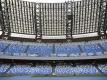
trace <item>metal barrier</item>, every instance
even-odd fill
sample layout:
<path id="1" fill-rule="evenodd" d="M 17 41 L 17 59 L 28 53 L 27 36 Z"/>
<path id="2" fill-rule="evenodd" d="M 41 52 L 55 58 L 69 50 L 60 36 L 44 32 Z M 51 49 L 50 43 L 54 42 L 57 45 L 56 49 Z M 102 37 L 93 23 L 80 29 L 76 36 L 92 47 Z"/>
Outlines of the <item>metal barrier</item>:
<path id="1" fill-rule="evenodd" d="M 100 35 L 103 33 L 106 34 L 107 27 L 106 29 L 107 21 L 107 4 L 106 0 L 90 0 L 74 1 L 70 1 L 63 3 L 42 3 L 30 2 L 19 0 L 0 0 L 0 30 L 2 30 L 3 34 L 6 35 L 10 36 L 11 32 L 12 33 L 24 34 L 35 35 L 35 39 L 42 38 L 42 36 L 66 36 L 66 38 L 72 38 L 72 35 L 75 35 L 92 33 L 97 32 L 99 36 Z"/>

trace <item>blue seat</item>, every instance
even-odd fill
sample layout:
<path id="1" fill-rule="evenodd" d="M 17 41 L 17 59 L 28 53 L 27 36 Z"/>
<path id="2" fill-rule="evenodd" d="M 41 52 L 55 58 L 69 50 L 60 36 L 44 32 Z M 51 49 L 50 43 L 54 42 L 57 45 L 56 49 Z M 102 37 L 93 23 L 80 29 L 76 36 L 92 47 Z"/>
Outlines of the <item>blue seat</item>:
<path id="1" fill-rule="evenodd" d="M 74 75 L 75 73 L 74 72 L 74 68 L 72 66 L 68 65 L 57 65 L 55 68 L 55 74 L 60 75 Z"/>
<path id="2" fill-rule="evenodd" d="M 107 53 L 107 42 L 105 42 L 100 44 L 104 49 Z"/>
<path id="3" fill-rule="evenodd" d="M 44 57 L 52 56 L 50 55 L 54 52 L 52 52 L 53 50 L 52 46 L 30 46 L 27 51 L 28 56 L 29 55 L 32 55 L 33 53 L 34 57 L 36 53 L 38 56 L 46 56 Z"/>
<path id="4" fill-rule="evenodd" d="M 4 73 L 10 66 L 9 64 L 0 64 L 0 74 Z"/>
<path id="5" fill-rule="evenodd" d="M 30 67 L 29 65 L 13 65 L 15 66 L 11 67 L 7 73 L 10 74 L 18 74 L 22 75 L 27 74 L 31 74 L 29 73 Z"/>
<path id="6" fill-rule="evenodd" d="M 68 45 L 67 46 L 61 45 L 62 46 L 59 45 L 55 47 L 55 53 L 59 55 L 60 54 L 67 54 L 67 56 L 79 56 L 79 55 L 81 52 L 79 48 L 80 47 Z"/>
<path id="7" fill-rule="evenodd" d="M 77 74 L 75 75 L 88 74 L 98 74 L 99 72 L 98 71 L 94 66 L 90 65 L 78 65 L 74 67 L 70 65 L 65 65 L 67 64 L 63 65 L 57 65 L 55 68 L 55 74 L 62 75 L 72 75 Z"/>
<path id="8" fill-rule="evenodd" d="M 107 74 L 107 64 L 99 64 L 98 67 L 104 74 Z"/>
<path id="9" fill-rule="evenodd" d="M 49 65 L 36 65 L 31 67 L 31 65 L 15 65 L 6 73 L 11 74 L 16 74 L 23 75 L 30 74 L 43 75 L 51 74 L 52 72 L 52 67 Z"/>
<path id="10" fill-rule="evenodd" d="M 7 55 L 11 55 L 20 56 L 20 54 L 23 54 L 27 46 L 23 45 L 15 44 L 11 44 L 5 51 L 5 52 Z"/>
<path id="11" fill-rule="evenodd" d="M 0 54 L 3 54 L 3 51 L 6 47 L 7 46 L 9 45 L 6 43 L 0 42 Z"/>
<path id="12" fill-rule="evenodd" d="M 42 75 L 48 75 L 52 73 L 52 67 L 47 65 L 37 65 L 35 66 L 30 68 L 30 72 L 31 74 Z"/>
<path id="13" fill-rule="evenodd" d="M 88 55 L 92 56 L 93 55 L 102 55 L 103 50 L 96 44 L 88 44 L 84 45 L 81 45 L 81 47 L 82 51 Z"/>

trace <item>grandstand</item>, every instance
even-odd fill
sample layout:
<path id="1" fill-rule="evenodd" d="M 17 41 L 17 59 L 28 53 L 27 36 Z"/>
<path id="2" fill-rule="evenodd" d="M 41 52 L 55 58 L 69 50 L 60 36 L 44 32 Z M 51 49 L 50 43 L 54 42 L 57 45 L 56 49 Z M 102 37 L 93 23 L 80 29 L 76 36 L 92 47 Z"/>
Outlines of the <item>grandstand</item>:
<path id="1" fill-rule="evenodd" d="M 64 2 L 54 3 L 33 2 L 22 0 L 0 0 L 0 80 L 7 80 L 9 79 L 5 77 L 14 77 L 10 80 L 18 79 L 17 76 L 22 76 L 27 79 L 26 76 L 28 77 L 31 76 L 35 78 L 40 77 L 37 79 L 44 77 L 48 77 L 47 80 L 51 80 L 49 79 L 56 80 L 76 80 L 80 79 L 83 76 L 87 78 L 81 80 L 88 80 L 89 76 L 93 78 L 89 80 L 106 80 L 107 78 L 107 1 L 105 0 L 81 0 L 77 1 L 73 0 Z M 101 79 L 98 79 L 99 75 Z M 30 79 L 28 80 L 34 80 L 32 79 L 28 78 Z M 59 78 L 65 77 L 62 79 Z M 95 79 L 93 77 L 94 75 Z M 71 79 L 74 78 L 76 79 Z M 42 80 L 44 79 L 39 79 Z"/>

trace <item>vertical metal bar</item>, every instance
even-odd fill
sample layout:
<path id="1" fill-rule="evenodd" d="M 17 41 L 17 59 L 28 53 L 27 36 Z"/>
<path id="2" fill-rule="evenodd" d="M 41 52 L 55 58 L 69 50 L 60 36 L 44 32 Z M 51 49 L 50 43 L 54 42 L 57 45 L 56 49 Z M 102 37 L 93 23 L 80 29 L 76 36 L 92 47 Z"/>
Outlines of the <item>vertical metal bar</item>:
<path id="1" fill-rule="evenodd" d="M 87 17 L 87 29 L 85 30 L 88 30 L 88 31 L 85 32 L 89 32 L 89 30 L 90 26 L 89 28 L 89 12 L 90 0 L 88 0 L 88 6 Z"/>
<path id="2" fill-rule="evenodd" d="M 104 23 L 103 27 L 104 35 L 106 35 L 107 27 L 107 3 L 106 1 L 106 5 L 105 9 L 106 7 L 105 12 Z"/>
<path id="3" fill-rule="evenodd" d="M 92 0 L 91 1 L 91 6 L 90 17 L 90 22 L 89 27 L 90 25 L 89 32 L 91 32 L 91 30 L 92 24 L 91 26 L 92 20 Z"/>
<path id="4" fill-rule="evenodd" d="M 23 17 L 24 19 L 23 15 L 24 17 L 23 12 L 23 8 L 22 10 L 23 6 L 23 2 L 20 1 L 20 5 L 21 13 L 20 15 L 22 20 L 21 23 L 22 24 L 21 28 L 22 26 L 21 33 L 25 32 L 24 31 L 24 25 L 25 27 L 24 22 Z"/>
<path id="5" fill-rule="evenodd" d="M 16 18 L 16 24 L 17 24 L 16 28 L 17 26 L 16 31 L 18 31 L 18 34 L 20 29 L 19 27 L 18 20 L 19 22 L 18 17 L 18 15 L 17 12 L 18 14 L 17 9 L 17 4 L 16 6 L 17 2 L 16 4 L 17 1 L 15 1 L 15 14 L 13 14 L 17 16 L 15 16 Z"/>
<path id="6" fill-rule="evenodd" d="M 89 8 L 88 1 L 90 0 L 87 0 L 85 4 L 86 4 L 85 10 L 86 8 L 85 14 L 86 12 L 85 21 L 85 26 L 84 24 L 85 28 L 84 30 L 85 32 L 84 31 L 85 34 L 90 32 L 88 32 L 88 28 L 87 24 L 88 26 L 87 21 L 88 21 L 87 18 L 88 14 L 87 16 L 88 12 L 88 6 Z"/>
<path id="7" fill-rule="evenodd" d="M 85 0 L 85 12 L 84 23 L 84 29 L 82 33 L 86 33 L 85 28 L 88 26 L 85 26 L 86 22 L 86 12 L 87 8 L 86 10 L 87 4 L 87 0 Z"/>
<path id="8" fill-rule="evenodd" d="M 72 34 L 75 34 L 75 5 L 74 4 L 75 4 L 73 0 L 73 28 Z"/>
<path id="9" fill-rule="evenodd" d="M 27 29 L 26 34 L 31 34 L 31 30 L 30 32 L 29 29 L 30 31 L 29 20 L 28 16 L 29 18 L 29 13 L 28 8 L 29 10 L 29 4 L 31 3 L 26 2 L 26 20 L 27 18 L 26 23 L 27 21 L 26 26 L 26 31 Z"/>
<path id="10" fill-rule="evenodd" d="M 15 17 L 15 13 L 14 4 L 13 0 L 11 0 L 12 3 L 12 7 L 13 11 L 12 9 L 13 13 L 12 11 L 13 15 L 12 13 L 13 17 L 13 27 L 12 27 L 14 32 L 16 32 L 16 25 L 15 20 L 16 22 Z"/>
<path id="11" fill-rule="evenodd" d="M 1 1 L 1 22 L 2 26 L 1 24 L 2 31 L 2 35 L 4 38 L 6 31 L 6 29 L 7 25 L 5 24 L 7 24 L 6 19 L 6 17 L 7 15 L 5 10 L 7 9 L 5 9 L 6 5 L 4 0 L 2 3 Z M 3 4 L 4 4 L 4 5 L 3 6 Z M 4 15 L 5 15 L 5 16 L 4 17 Z"/>
<path id="12" fill-rule="evenodd" d="M 73 28 L 72 30 L 73 24 L 73 9 L 72 5 L 73 7 L 73 2 L 71 0 L 70 4 L 71 2 L 71 31 L 70 29 L 71 35 L 71 39 L 72 37 L 72 32 Z M 79 21 L 79 23 L 80 23 L 80 22 Z"/>
<path id="13" fill-rule="evenodd" d="M 58 7 L 57 8 L 58 12 L 57 16 L 58 14 L 58 20 L 57 32 L 56 31 L 57 35 L 61 35 L 60 30 L 61 29 L 58 29 L 60 27 L 59 23 L 60 25 L 59 20 L 59 9 L 60 11 L 59 7 L 59 3 L 58 2 Z"/>
<path id="14" fill-rule="evenodd" d="M 42 36 L 42 30 L 41 19 L 41 3 L 39 3 L 40 8 L 39 6 L 40 14 L 39 12 L 40 22 L 40 39 Z"/>
<path id="15" fill-rule="evenodd" d="M 63 15 L 62 19 L 63 17 L 62 21 L 63 19 L 62 23 L 63 29 L 65 29 L 63 28 L 67 26 L 64 26 L 65 18 L 64 19 L 65 15 L 65 10 L 64 12 L 65 8 L 64 10 L 65 6 L 65 3 L 61 3 L 63 4 L 62 8 L 63 12 L 62 10 L 63 14 L 62 17 Z M 66 35 L 66 34 L 65 33 L 65 35 Z"/>
<path id="16" fill-rule="evenodd" d="M 38 4 L 34 3 L 34 23 L 35 33 L 35 37 L 37 40 L 37 34 L 38 36 L 37 31 L 37 25 L 36 12 L 36 8 L 37 10 L 36 5 Z"/>
<path id="17" fill-rule="evenodd" d="M 9 1 L 9 8 L 10 20 L 10 24 L 11 22 L 10 28 L 12 31 L 10 32 L 13 32 L 13 27 L 12 29 L 13 25 L 12 17 L 12 13 L 11 8 L 12 10 L 10 0 Z"/>
<path id="18" fill-rule="evenodd" d="M 48 28 L 47 26 L 48 30 L 50 26 L 49 25 L 49 21 L 50 23 L 49 18 L 49 4 L 47 2 L 47 13 L 48 11 L 47 15 L 48 19 L 47 18 Z M 52 32 L 51 31 L 51 33 L 52 33 Z"/>
<path id="19" fill-rule="evenodd" d="M 56 14 L 55 12 L 56 16 L 55 14 L 56 18 L 55 22 L 56 20 L 55 26 L 56 24 L 55 28 L 56 27 L 55 31 L 56 30 L 55 36 L 56 34 L 57 36 L 57 29 L 58 26 L 57 25 L 60 24 L 56 22 L 58 21 L 57 18 L 58 20 L 57 11 L 57 3 L 55 4 L 55 8 Z"/>
<path id="20" fill-rule="evenodd" d="M 0 20 L 2 21 L 0 21 L 2 32 L 3 37 L 5 33 L 4 30 L 5 28 L 4 23 L 3 10 L 2 11 L 3 6 L 2 8 L 2 4 L 1 0 L 0 1 L 0 11 L 1 15 L 0 13 L 1 19 Z"/>
<path id="21" fill-rule="evenodd" d="M 42 24 L 43 24 L 42 28 L 44 31 L 45 33 L 45 29 L 43 29 L 44 25 L 44 21 L 45 23 L 44 19 L 45 15 L 44 17 L 44 4 L 42 2 L 42 10 L 43 14 L 42 12 L 43 16 L 42 18 L 43 22 Z"/>
<path id="22" fill-rule="evenodd" d="M 94 26 L 95 17 L 95 0 L 93 2 L 93 9 L 92 16 L 93 20 L 92 25 L 92 32 L 96 31 L 95 30 L 95 24 Z"/>
<path id="23" fill-rule="evenodd" d="M 80 22 L 81 24 L 81 5 L 82 7 L 81 2 L 80 0 L 79 11 L 79 34 L 81 32 L 80 27 L 81 27 Z"/>
<path id="24" fill-rule="evenodd" d="M 54 15 L 55 11 L 54 13 L 55 8 L 54 4 L 55 5 L 53 2 L 53 28 L 54 28 L 55 24 L 54 26 L 55 22 L 54 21 L 54 17 L 55 13 Z M 56 33 L 55 32 L 55 34 L 56 34 Z M 53 30 L 54 30 L 54 29 L 53 29 Z"/>
<path id="25" fill-rule="evenodd" d="M 27 21 L 26 14 L 26 2 L 23 1 L 23 5 L 24 13 L 24 18 L 23 16 L 25 25 L 24 28 L 23 33 L 26 34 L 27 32 L 27 28 L 26 30 L 27 25 Z"/>
<path id="26" fill-rule="evenodd" d="M 5 7 L 4 11 L 5 21 L 5 31 L 8 38 L 11 32 L 10 31 L 10 27 L 9 14 L 9 10 L 8 12 L 9 8 L 8 10 L 8 4 L 7 0 L 5 0 L 5 4 L 4 9 Z"/>
<path id="27" fill-rule="evenodd" d="M 98 23 L 98 33 L 99 37 L 100 35 L 101 31 L 100 33 L 101 25 L 101 15 L 102 11 L 101 13 L 102 4 L 102 0 L 100 0 L 99 9 L 99 16 L 98 20 L 99 18 Z"/>
<path id="28" fill-rule="evenodd" d="M 19 28 L 23 27 L 22 26 L 21 21 L 22 16 L 21 18 L 21 11 L 20 2 L 21 1 L 17 0 L 18 4 L 18 11 L 19 13 L 18 17 L 19 15 L 19 20 L 20 24 L 17 25 L 21 26 Z M 20 30 L 21 30 L 21 29 L 20 28 Z M 20 31 L 19 32 L 20 34 Z"/>
<path id="29" fill-rule="evenodd" d="M 29 2 L 28 5 L 28 26 L 30 30 L 27 32 L 30 32 L 30 34 L 34 34 L 33 30 L 35 30 L 32 25 L 33 20 L 32 15 L 33 17 L 33 6 L 32 2 Z M 32 23 L 31 21 L 32 19 Z M 31 13 L 30 14 L 30 12 L 31 12 Z"/>
<path id="30" fill-rule="evenodd" d="M 13 14 L 12 13 L 13 17 L 13 23 L 14 21 L 13 28 L 14 32 L 16 32 L 16 25 L 15 20 L 16 22 L 15 17 L 16 15 L 15 14 L 14 3 L 14 1 L 12 0 L 12 4 Z"/>
<path id="31" fill-rule="evenodd" d="M 78 27 L 78 23 L 77 25 L 78 21 L 78 2 L 76 2 L 76 34 L 79 34 L 78 30 L 79 32 Z"/>
<path id="32" fill-rule="evenodd" d="M 76 21 L 76 5 L 75 7 L 76 3 L 75 1 L 74 4 L 74 19 L 75 23 L 74 26 L 75 24 L 74 29 L 75 34 L 77 34 L 77 30 Z"/>
<path id="33" fill-rule="evenodd" d="M 95 1 L 97 2 L 96 5 L 97 5 L 96 8 L 96 12 L 95 23 L 95 30 L 97 31 L 98 26 L 97 22 L 98 24 L 98 8 L 99 0 Z"/>
<path id="34" fill-rule="evenodd" d="M 77 5 L 79 5 L 77 1 L 76 8 L 77 8 L 76 11 L 77 9 L 76 14 L 76 22 L 77 34 L 81 33 L 78 27 L 78 19 L 79 13 L 78 15 L 79 11 L 79 6 Z"/>
<path id="35" fill-rule="evenodd" d="M 6 29 L 6 17 L 5 12 L 6 8 L 5 10 L 6 4 L 5 6 L 5 1 L 2 1 L 2 6 L 3 4 L 2 8 L 3 18 L 4 25 L 3 23 L 4 31 L 4 35 L 5 37 Z"/>
<path id="36" fill-rule="evenodd" d="M 48 32 L 47 25 L 47 16 L 46 18 L 47 14 L 46 11 L 47 13 L 46 8 L 46 3 L 44 3 L 45 5 L 45 13 L 44 11 L 45 15 L 45 31 L 46 29 L 45 33 L 46 31 L 45 35 L 47 35 L 47 30 Z M 43 27 L 44 27 L 44 26 L 43 25 Z"/>
<path id="37" fill-rule="evenodd" d="M 61 26 L 60 24 L 61 27 L 61 34 L 65 32 L 63 31 L 62 30 L 63 30 L 62 27 L 63 29 L 62 22 L 62 2 L 61 5 Z"/>
<path id="38" fill-rule="evenodd" d="M 53 21 L 52 17 L 53 19 L 52 14 L 52 8 L 53 10 L 52 5 L 50 2 L 50 20 L 51 24 L 50 22 L 51 26 L 51 29 L 52 27 L 51 32 L 54 30 L 52 24 L 52 19 Z"/>
<path id="39" fill-rule="evenodd" d="M 33 26 L 31 25 L 31 19 L 33 15 L 33 9 L 32 9 L 33 4 L 31 2 L 28 2 L 28 9 L 27 9 L 27 13 L 28 13 L 28 28 L 29 30 L 28 30 L 28 33 L 33 34 L 33 31 L 32 31 L 33 30 Z M 31 6 L 32 5 L 32 6 Z M 33 20 L 33 19 L 32 19 Z M 33 21 L 32 21 L 33 22 Z"/>
<path id="40" fill-rule="evenodd" d="M 82 2 L 82 10 L 81 21 L 81 29 L 80 27 L 81 31 L 82 33 L 82 29 L 84 26 L 83 21 L 84 23 L 84 0 Z"/>
<path id="41" fill-rule="evenodd" d="M 65 2 L 65 6 L 64 13 L 66 16 L 67 18 L 68 12 L 68 4 L 69 3 Z M 68 33 L 67 35 L 68 29 L 67 31 L 68 25 L 68 18 L 65 19 L 65 16 L 64 18 L 66 21 L 66 37 L 68 37 Z M 64 24 L 64 26 L 65 26 L 65 25 Z"/>
<path id="42" fill-rule="evenodd" d="M 7 12 L 6 10 L 7 16 L 7 21 L 8 33 L 8 37 L 9 37 L 11 33 L 10 25 L 10 21 L 9 18 L 10 20 L 9 13 L 9 4 L 7 2 L 7 0 L 6 0 L 6 4 Z"/>

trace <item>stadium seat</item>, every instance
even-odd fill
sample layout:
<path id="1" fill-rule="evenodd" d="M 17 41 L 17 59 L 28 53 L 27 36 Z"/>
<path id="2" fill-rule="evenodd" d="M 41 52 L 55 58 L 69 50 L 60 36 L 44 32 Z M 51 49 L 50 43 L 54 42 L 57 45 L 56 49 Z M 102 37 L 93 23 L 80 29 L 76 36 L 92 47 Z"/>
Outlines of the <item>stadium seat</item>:
<path id="1" fill-rule="evenodd" d="M 6 73 L 4 72 L 11 66 L 8 64 L 0 64 L 0 74 Z"/>
<path id="2" fill-rule="evenodd" d="M 107 41 L 105 42 L 100 43 L 100 44 L 104 50 L 104 54 L 107 54 Z"/>
<path id="3" fill-rule="evenodd" d="M 78 65 L 74 68 L 75 74 L 79 75 L 77 74 L 99 74 L 98 70 L 93 66 L 91 65 Z"/>
<path id="4" fill-rule="evenodd" d="M 34 66 L 31 67 L 31 65 L 16 65 L 18 64 L 15 65 L 6 73 L 11 74 L 16 74 L 21 75 L 19 74 L 24 75 L 28 74 L 37 75 L 45 75 L 53 73 L 52 72 L 52 67 L 49 65 L 42 65 L 38 64 Z"/>
<path id="5" fill-rule="evenodd" d="M 4 52 L 8 55 L 19 56 L 24 53 L 25 50 L 27 46 L 18 44 L 11 44 Z"/>
<path id="6" fill-rule="evenodd" d="M 94 56 L 94 55 L 98 56 L 101 55 L 105 55 L 102 53 L 105 53 L 106 55 L 107 51 L 107 45 L 106 47 L 107 43 L 105 42 L 100 42 L 98 43 L 102 45 L 100 47 L 96 42 L 95 44 L 91 42 L 81 43 L 79 44 L 80 46 L 80 48 L 79 48 L 77 43 L 76 45 L 72 44 L 55 44 L 55 46 L 51 44 L 52 45 L 48 44 L 36 44 L 36 43 L 33 45 L 28 45 L 30 44 L 26 45 L 26 44 L 21 45 L 23 44 L 10 43 L 8 44 L 4 42 L 5 43 L 1 42 L 0 43 L 0 54 L 10 55 L 15 56 L 26 56 L 41 57 L 49 57 L 53 56 L 64 57 L 75 57 L 84 55 L 87 56 Z"/>
<path id="7" fill-rule="evenodd" d="M 55 52 L 57 55 L 58 56 L 79 56 L 80 52 L 81 53 L 80 49 L 76 46 L 72 45 L 65 45 L 61 44 L 63 45 L 56 45 L 55 48 Z"/>
<path id="8" fill-rule="evenodd" d="M 107 64 L 99 64 L 98 67 L 104 74 L 107 74 Z"/>
<path id="9" fill-rule="evenodd" d="M 6 73 L 11 74 L 20 74 L 22 75 L 27 74 L 31 74 L 29 73 L 30 67 L 29 65 L 15 65 Z"/>
<path id="10" fill-rule="evenodd" d="M 52 67 L 49 65 L 37 65 L 30 68 L 30 73 L 32 74 L 41 75 L 39 74 L 44 75 L 48 75 L 52 73 Z"/>
<path id="11" fill-rule="evenodd" d="M 99 72 L 98 71 L 94 66 L 90 65 L 78 65 L 74 67 L 75 66 L 67 65 L 57 65 L 55 69 L 55 74 L 62 75 L 66 74 L 67 75 L 72 75 L 77 74 L 75 75 L 88 74 L 98 74 Z"/>
<path id="12" fill-rule="evenodd" d="M 27 49 L 27 54 L 30 56 L 42 56 L 47 57 L 51 56 L 51 54 L 53 53 L 52 50 L 53 52 L 52 48 L 53 50 L 52 46 L 48 45 L 43 46 L 45 45 L 41 46 L 43 45 L 38 45 L 36 46 L 29 46 L 28 51 Z"/>
<path id="13" fill-rule="evenodd" d="M 49 64 L 40 64 L 38 63 L 34 65 L 28 64 L 17 64 L 11 65 L 11 66 L 10 68 L 10 64 L 0 64 L 0 74 L 6 73 L 7 74 L 23 75 L 29 75 L 27 74 L 34 75 L 50 75 L 54 73 L 56 75 L 88 75 L 86 74 L 90 75 L 101 74 L 101 73 L 102 72 L 102 73 L 107 74 L 107 64 L 98 64 L 98 68 L 101 70 L 101 72 L 100 73 L 99 71 L 96 67 L 91 64 L 76 64 L 76 66 L 74 66 L 71 64 L 65 63 L 67 64 L 63 63 L 57 64 L 54 68 Z"/>
<path id="14" fill-rule="evenodd" d="M 0 55 L 3 55 L 4 53 L 3 51 L 6 47 L 7 46 L 9 45 L 6 43 L 0 42 Z"/>
<path id="15" fill-rule="evenodd" d="M 85 45 L 80 45 L 81 48 L 84 53 L 85 53 L 89 56 L 98 55 L 102 55 L 103 51 L 97 44 L 83 44 Z"/>
<path id="16" fill-rule="evenodd" d="M 57 65 L 55 68 L 55 74 L 58 75 L 74 75 L 74 68 L 72 66 L 68 65 Z"/>

